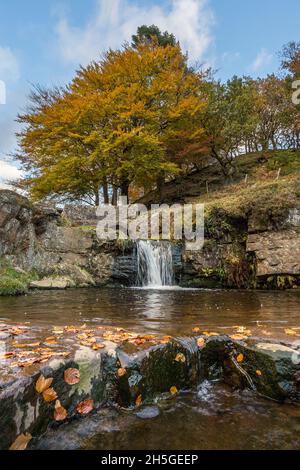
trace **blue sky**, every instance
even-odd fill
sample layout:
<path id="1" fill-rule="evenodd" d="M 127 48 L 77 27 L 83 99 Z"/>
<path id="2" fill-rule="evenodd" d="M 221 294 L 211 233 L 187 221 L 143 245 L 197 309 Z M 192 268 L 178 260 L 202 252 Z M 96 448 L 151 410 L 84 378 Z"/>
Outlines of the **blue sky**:
<path id="1" fill-rule="evenodd" d="M 5 81 L 7 96 L 6 105 L 0 105 L 0 185 L 6 178 L 15 177 L 19 174 L 13 162 L 7 162 L 6 155 L 16 148 L 14 133 L 18 128 L 14 121 L 17 113 L 23 109 L 31 84 L 36 83 L 49 86 L 65 84 L 71 79 L 79 63 L 85 64 L 98 57 L 101 52 L 109 47 L 117 47 L 132 36 L 139 24 L 155 24 L 174 33 L 181 42 L 183 49 L 189 51 L 191 61 L 210 65 L 217 70 L 217 76 L 224 80 L 235 74 L 242 75 L 263 76 L 279 69 L 277 53 L 286 42 L 299 39 L 300 0 L 104 0 L 1 0 L 0 9 L 0 80 Z"/>

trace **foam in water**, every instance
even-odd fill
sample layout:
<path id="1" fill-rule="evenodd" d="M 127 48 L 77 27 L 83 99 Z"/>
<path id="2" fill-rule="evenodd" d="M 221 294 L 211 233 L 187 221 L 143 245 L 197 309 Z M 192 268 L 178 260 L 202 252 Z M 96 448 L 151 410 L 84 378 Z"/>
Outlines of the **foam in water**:
<path id="1" fill-rule="evenodd" d="M 173 269 L 173 262 L 171 244 L 167 242 L 147 241 L 141 240 L 137 242 L 137 256 L 138 266 L 137 285 L 139 286 L 153 288 L 160 288 L 173 285 L 174 278 Z"/>

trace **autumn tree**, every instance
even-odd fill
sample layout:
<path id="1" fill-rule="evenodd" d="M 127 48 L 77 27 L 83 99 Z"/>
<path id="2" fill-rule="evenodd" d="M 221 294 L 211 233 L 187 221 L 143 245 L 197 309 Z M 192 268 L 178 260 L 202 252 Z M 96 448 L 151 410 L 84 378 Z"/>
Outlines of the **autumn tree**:
<path id="1" fill-rule="evenodd" d="M 155 42 L 160 46 L 164 47 L 168 45 L 171 46 L 176 46 L 178 43 L 174 35 L 169 33 L 166 31 L 162 33 L 160 29 L 155 25 L 150 26 L 142 25 L 137 30 L 137 34 L 132 36 L 132 47 L 135 48 L 142 44 L 146 45 Z"/>
<path id="2" fill-rule="evenodd" d="M 48 93 L 51 99 L 43 101 L 40 93 L 33 94 L 31 98 L 32 104 L 27 113 L 19 116 L 19 121 L 26 126 L 18 136 L 21 151 L 18 157 L 30 175 L 21 183 L 28 187 L 35 198 L 54 196 L 73 198 L 91 196 L 95 204 L 99 204 L 99 189 L 103 190 L 104 201 L 108 200 L 108 187 L 120 188 L 122 195 L 127 195 L 130 184 L 150 188 L 160 178 L 169 177 L 179 172 L 183 165 L 191 159 L 200 158 L 200 153 L 194 149 L 201 144 L 203 130 L 199 125 L 199 116 L 205 106 L 204 96 L 201 92 L 202 76 L 187 67 L 187 58 L 182 52 L 179 45 L 166 44 L 163 48 L 154 37 L 150 42 L 140 42 L 133 47 L 127 44 L 120 50 L 108 51 L 100 61 L 80 68 L 71 84 L 56 95 L 42 91 L 42 95 Z M 191 151 L 183 152 L 183 148 L 188 142 Z"/>

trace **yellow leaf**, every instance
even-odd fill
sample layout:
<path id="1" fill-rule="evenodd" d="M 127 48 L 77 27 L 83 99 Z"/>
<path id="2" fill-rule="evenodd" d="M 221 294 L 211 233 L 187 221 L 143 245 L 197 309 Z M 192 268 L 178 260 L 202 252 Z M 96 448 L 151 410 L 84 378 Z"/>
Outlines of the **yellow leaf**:
<path id="1" fill-rule="evenodd" d="M 243 354 L 239 354 L 237 357 L 237 361 L 238 363 L 242 363 L 244 360 L 244 355 Z"/>
<path id="2" fill-rule="evenodd" d="M 235 335 L 231 335 L 230 338 L 235 341 L 239 341 L 243 340 L 248 339 L 248 337 L 244 335 L 240 334 L 233 334 Z"/>
<path id="3" fill-rule="evenodd" d="M 297 335 L 296 331 L 292 329 L 285 329 L 285 333 L 288 335 Z"/>
<path id="4" fill-rule="evenodd" d="M 176 386 L 174 386 L 170 388 L 170 392 L 172 395 L 176 395 L 178 392 L 178 390 Z"/>
<path id="5" fill-rule="evenodd" d="M 53 388 L 49 388 L 43 392 L 43 397 L 46 402 L 51 402 L 57 399 L 57 394 Z"/>
<path id="6" fill-rule="evenodd" d="M 200 332 L 200 328 L 196 327 L 194 328 L 193 328 L 192 332 L 196 333 Z"/>
<path id="7" fill-rule="evenodd" d="M 258 376 L 262 376 L 262 372 L 260 370 L 256 370 L 256 375 Z"/>
<path id="8" fill-rule="evenodd" d="M 46 379 L 42 374 L 37 381 L 35 386 L 36 390 L 38 393 L 42 393 L 50 387 L 53 381 L 53 378 L 48 378 Z"/>
<path id="9" fill-rule="evenodd" d="M 12 450 L 21 451 L 26 449 L 28 444 L 32 438 L 32 436 L 30 433 L 26 433 L 18 436 L 14 443 L 10 446 L 9 450 Z"/>
<path id="10" fill-rule="evenodd" d="M 183 355 L 185 354 L 179 353 L 178 353 L 175 359 L 176 362 L 180 362 L 184 363 L 186 360 L 185 356 Z"/>

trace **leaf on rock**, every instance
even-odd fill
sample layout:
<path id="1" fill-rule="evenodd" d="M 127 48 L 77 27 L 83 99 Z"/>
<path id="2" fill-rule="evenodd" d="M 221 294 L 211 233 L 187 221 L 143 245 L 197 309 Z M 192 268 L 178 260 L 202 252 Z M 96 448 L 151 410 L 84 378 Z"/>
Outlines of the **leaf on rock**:
<path id="1" fill-rule="evenodd" d="M 76 408 L 77 412 L 82 415 L 85 415 L 89 413 L 93 410 L 94 406 L 94 402 L 91 398 L 90 400 L 85 400 L 79 403 Z"/>
<path id="2" fill-rule="evenodd" d="M 179 362 L 184 363 L 186 360 L 186 358 L 184 354 L 180 353 L 178 353 L 175 359 L 176 362 Z"/>
<path id="3" fill-rule="evenodd" d="M 118 376 L 121 377 L 125 376 L 127 372 L 125 368 L 119 368 L 117 374 L 118 372 Z"/>
<path id="4" fill-rule="evenodd" d="M 53 378 L 45 378 L 42 374 L 37 381 L 35 386 L 36 390 L 38 393 L 42 393 L 48 389 L 49 389 L 53 381 Z"/>
<path id="5" fill-rule="evenodd" d="M 141 406 L 142 402 L 142 395 L 140 395 L 136 398 L 136 402 L 135 403 L 137 407 Z"/>
<path id="6" fill-rule="evenodd" d="M 43 397 L 46 402 L 51 402 L 57 399 L 57 394 L 53 388 L 49 388 L 43 392 Z"/>
<path id="7" fill-rule="evenodd" d="M 247 337 L 249 336 L 247 336 L 240 334 L 233 334 L 235 335 L 231 335 L 230 338 L 235 341 L 241 341 L 249 338 Z"/>
<path id="8" fill-rule="evenodd" d="M 26 433 L 18 436 L 14 443 L 10 446 L 9 450 L 13 450 L 18 451 L 26 450 L 28 444 L 32 438 L 32 436 L 30 433 Z"/>
<path id="9" fill-rule="evenodd" d="M 256 370 L 256 375 L 258 376 L 262 376 L 262 372 L 260 370 Z"/>
<path id="10" fill-rule="evenodd" d="M 106 348 L 105 347 L 105 345 L 100 343 L 96 343 L 92 345 L 92 349 L 95 351 L 102 349 Z"/>
<path id="11" fill-rule="evenodd" d="M 172 386 L 170 389 L 171 396 L 172 395 L 176 395 L 178 392 L 178 390 L 176 386 Z"/>
<path id="12" fill-rule="evenodd" d="M 67 384 L 72 385 L 79 383 L 80 379 L 80 372 L 78 369 L 74 368 L 70 368 L 64 371 L 64 380 Z"/>
<path id="13" fill-rule="evenodd" d="M 67 417 L 67 411 L 61 404 L 59 400 L 57 400 L 55 404 L 54 419 L 57 421 L 64 421 Z"/>
<path id="14" fill-rule="evenodd" d="M 203 348 L 205 346 L 205 342 L 206 343 L 204 338 L 200 338 L 197 340 L 197 344 L 199 348 Z"/>
<path id="15" fill-rule="evenodd" d="M 244 360 L 244 356 L 242 353 L 238 355 L 236 360 L 237 360 L 238 363 L 242 363 Z"/>

